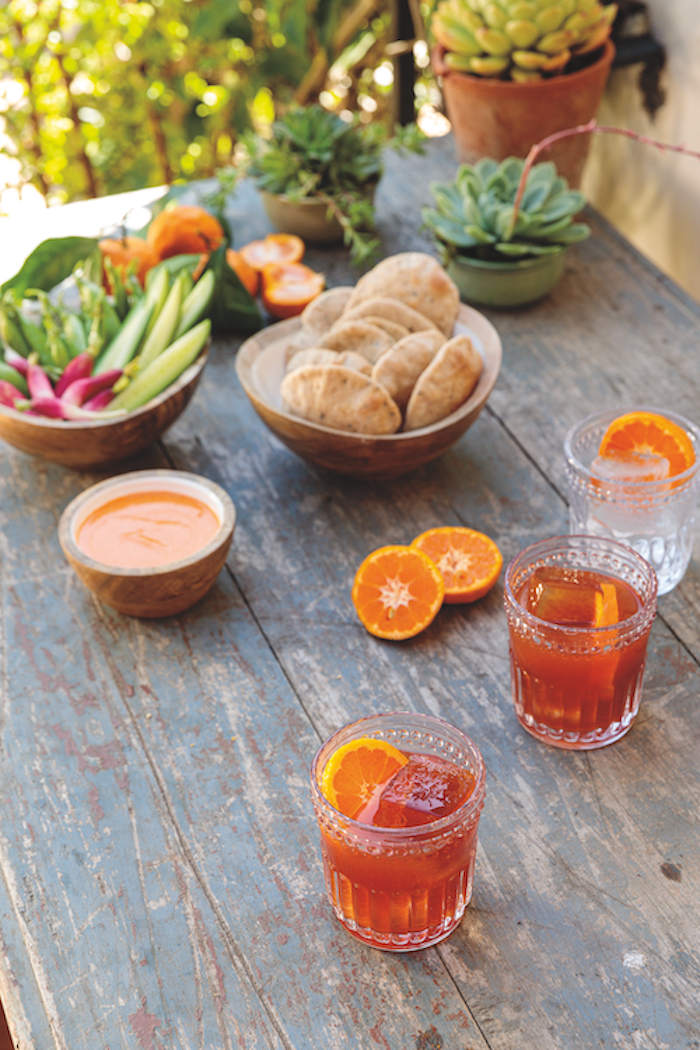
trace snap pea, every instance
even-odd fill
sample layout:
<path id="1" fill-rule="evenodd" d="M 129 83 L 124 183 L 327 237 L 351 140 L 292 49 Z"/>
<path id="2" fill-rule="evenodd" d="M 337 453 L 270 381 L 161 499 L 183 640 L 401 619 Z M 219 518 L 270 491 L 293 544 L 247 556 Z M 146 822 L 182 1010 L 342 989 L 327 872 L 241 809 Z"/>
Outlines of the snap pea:
<path id="1" fill-rule="evenodd" d="M 178 323 L 181 308 L 183 281 L 178 276 L 173 283 L 166 300 L 155 322 L 142 347 L 139 359 L 139 371 L 143 371 L 153 361 L 168 347 L 174 338 Z"/>
<path id="2" fill-rule="evenodd" d="M 129 383 L 128 387 L 116 396 L 109 406 L 110 410 L 119 409 L 130 411 L 146 404 L 164 390 L 181 375 L 184 370 L 196 360 L 208 340 L 211 329 L 210 319 L 205 319 L 175 341 Z"/>
<path id="3" fill-rule="evenodd" d="M 126 365 L 137 353 L 144 336 L 154 306 L 144 298 L 139 299 L 131 308 L 118 333 L 97 361 L 94 370 L 95 375 L 114 368 L 123 370 Z"/>
<path id="4" fill-rule="evenodd" d="M 182 335 L 206 314 L 209 308 L 212 298 L 216 281 L 214 270 L 207 270 L 195 285 L 191 292 L 184 299 L 176 332 L 176 336 Z"/>

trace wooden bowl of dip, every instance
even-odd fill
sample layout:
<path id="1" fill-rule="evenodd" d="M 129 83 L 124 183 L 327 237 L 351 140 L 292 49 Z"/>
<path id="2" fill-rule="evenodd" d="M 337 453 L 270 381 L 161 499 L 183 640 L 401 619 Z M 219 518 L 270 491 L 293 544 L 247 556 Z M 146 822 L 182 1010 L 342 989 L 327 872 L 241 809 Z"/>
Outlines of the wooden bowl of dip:
<path id="1" fill-rule="evenodd" d="M 87 488 L 64 509 L 59 522 L 59 540 L 68 562 L 86 587 L 101 601 L 123 614 L 154 619 L 179 613 L 194 605 L 210 589 L 224 564 L 232 541 L 236 514 L 233 502 L 222 488 L 204 477 L 184 472 L 165 470 L 143 470 L 116 476 Z"/>

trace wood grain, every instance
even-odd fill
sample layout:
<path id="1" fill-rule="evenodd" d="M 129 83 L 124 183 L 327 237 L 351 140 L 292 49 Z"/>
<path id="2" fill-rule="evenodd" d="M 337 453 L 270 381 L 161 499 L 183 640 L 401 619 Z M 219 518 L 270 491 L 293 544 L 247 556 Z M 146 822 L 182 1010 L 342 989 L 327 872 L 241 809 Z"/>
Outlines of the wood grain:
<path id="1" fill-rule="evenodd" d="M 596 753 L 574 754 L 548 748 L 522 732 L 512 711 L 502 580 L 480 603 L 443 608 L 429 629 L 408 643 L 383 643 L 364 632 L 349 599 L 354 571 L 368 551 L 443 524 L 466 524 L 493 536 L 507 560 L 529 542 L 567 530 L 567 512 L 561 444 L 568 425 L 600 405 L 652 399 L 692 416 L 700 389 L 699 310 L 593 215 L 594 237 L 576 248 L 561 284 L 549 299 L 530 310 L 489 315 L 504 340 L 504 365 L 488 404 L 469 431 L 440 457 L 394 481 L 363 481 L 332 474 L 297 457 L 263 425 L 234 375 L 234 340 L 217 340 L 190 409 L 137 465 L 186 469 L 222 484 L 237 506 L 237 525 L 225 572 L 194 609 L 164 622 L 124 617 L 90 597 L 62 558 L 55 528 L 69 499 L 95 480 L 5 448 L 0 451 L 0 561 L 2 692 L 0 714 L 0 994 L 21 1050 L 282 1048 L 304 1050 L 691 1050 L 700 1030 L 698 876 L 700 594 L 697 555 L 679 589 L 661 599 L 652 634 L 640 716 L 624 741 Z M 332 916 L 325 894 L 307 779 L 314 752 L 323 738 L 351 718 L 392 709 L 422 710 L 445 717 L 478 742 L 487 766 L 487 801 L 480 825 L 474 898 L 458 931 L 439 947 L 403 957 L 374 951 L 351 939 Z M 376 199 L 384 251 L 431 250 L 417 219 L 431 180 L 451 177 L 455 157 L 447 140 L 416 160 L 391 162 Z M 268 229 L 258 203 L 245 185 L 229 210 L 238 245 Z M 315 249 L 307 260 L 335 285 L 353 279 L 344 252 Z"/>

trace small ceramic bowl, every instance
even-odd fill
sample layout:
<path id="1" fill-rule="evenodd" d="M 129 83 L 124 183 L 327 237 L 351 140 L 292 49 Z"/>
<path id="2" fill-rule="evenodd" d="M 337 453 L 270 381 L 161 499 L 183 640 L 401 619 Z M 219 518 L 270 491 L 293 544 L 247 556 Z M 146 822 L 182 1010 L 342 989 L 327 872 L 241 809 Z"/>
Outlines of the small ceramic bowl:
<path id="1" fill-rule="evenodd" d="M 109 466 L 141 452 L 160 437 L 182 413 L 193 395 L 207 359 L 208 346 L 193 364 L 169 387 L 146 405 L 119 417 L 96 418 L 92 420 L 67 421 L 27 415 L 12 408 L 0 405 L 0 438 L 22 451 L 76 470 L 86 470 Z"/>
<path id="2" fill-rule="evenodd" d="M 119 612 L 136 617 L 155 618 L 180 613 L 195 604 L 210 589 L 224 564 L 232 541 L 236 515 L 234 504 L 222 488 L 204 477 L 184 472 L 165 470 L 146 470 L 119 475 L 92 486 L 73 499 L 63 512 L 59 522 L 59 540 L 69 563 L 86 587 L 102 601 Z M 218 530 L 210 542 L 190 556 L 179 561 L 151 568 L 119 568 L 99 562 L 85 554 L 75 541 L 80 528 L 90 514 L 109 501 L 128 494 L 164 490 L 187 495 L 200 501 L 211 509 L 219 521 Z"/>
<path id="3" fill-rule="evenodd" d="M 480 312 L 461 304 L 453 334 L 468 334 L 482 357 L 483 369 L 476 387 L 468 399 L 454 412 L 430 426 L 412 431 L 387 435 L 362 435 L 334 429 L 307 421 L 288 412 L 281 406 L 280 385 L 285 372 L 286 351 L 290 341 L 301 325 L 299 317 L 277 323 L 251 337 L 241 346 L 236 359 L 237 375 L 255 410 L 271 431 L 287 446 L 305 460 L 338 473 L 364 479 L 392 479 L 421 466 L 443 453 L 461 437 L 477 418 L 486 403 L 498 377 L 502 356 L 501 339 L 493 326 Z"/>

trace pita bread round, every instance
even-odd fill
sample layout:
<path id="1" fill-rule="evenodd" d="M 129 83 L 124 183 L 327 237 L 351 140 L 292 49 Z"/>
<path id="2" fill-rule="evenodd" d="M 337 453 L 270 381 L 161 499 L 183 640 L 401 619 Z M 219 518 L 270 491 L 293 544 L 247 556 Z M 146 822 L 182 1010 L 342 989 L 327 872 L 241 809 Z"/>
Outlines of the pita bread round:
<path id="1" fill-rule="evenodd" d="M 454 411 L 468 398 L 478 381 L 483 365 L 481 357 L 468 336 L 460 335 L 444 343 L 430 363 L 419 377 L 411 394 L 406 411 L 403 430 L 408 431 L 425 427 L 444 418 Z"/>
<path id="2" fill-rule="evenodd" d="M 308 348 L 297 351 L 289 360 L 286 367 L 287 372 L 305 365 L 319 364 L 328 364 L 339 363 L 338 359 L 339 355 L 334 351 L 328 349 L 318 348 Z"/>
<path id="3" fill-rule="evenodd" d="M 301 323 L 303 328 L 312 330 L 320 334 L 327 332 L 341 315 L 353 290 L 351 286 L 341 286 L 335 288 L 327 289 L 314 298 L 305 308 L 300 315 Z"/>
<path id="4" fill-rule="evenodd" d="M 398 299 L 427 317 L 449 337 L 452 333 L 460 303 L 459 290 L 454 282 L 435 258 L 425 253 L 417 252 L 406 252 L 387 257 L 359 279 L 348 301 L 346 309 L 351 310 L 363 300 L 380 295 Z"/>
<path id="5" fill-rule="evenodd" d="M 399 323 L 411 333 L 437 327 L 426 317 L 398 299 L 386 296 L 378 295 L 367 298 L 350 309 L 346 308 L 340 320 L 350 320 L 382 317 L 394 323 Z"/>
<path id="6" fill-rule="evenodd" d="M 346 322 L 341 319 L 323 338 L 322 345 L 326 348 L 340 352 L 347 350 L 351 350 L 364 356 L 373 364 L 383 352 L 393 345 L 394 339 L 383 330 L 363 320 L 351 321 Z"/>
<path id="7" fill-rule="evenodd" d="M 410 334 L 409 329 L 404 325 L 389 319 L 375 315 L 366 315 L 362 319 L 384 330 L 397 341 Z"/>
<path id="8" fill-rule="evenodd" d="M 402 411 L 406 406 L 418 378 L 434 357 L 439 348 L 445 341 L 443 333 L 435 329 L 411 334 L 396 343 L 379 358 L 372 369 L 372 377 L 386 388 Z"/>
<path id="9" fill-rule="evenodd" d="M 307 365 L 288 373 L 284 378 L 280 387 L 283 403 L 288 411 L 307 420 L 335 429 L 361 434 L 390 434 L 398 431 L 402 414 L 385 389 L 369 377 L 346 367 L 333 365 Z"/>

